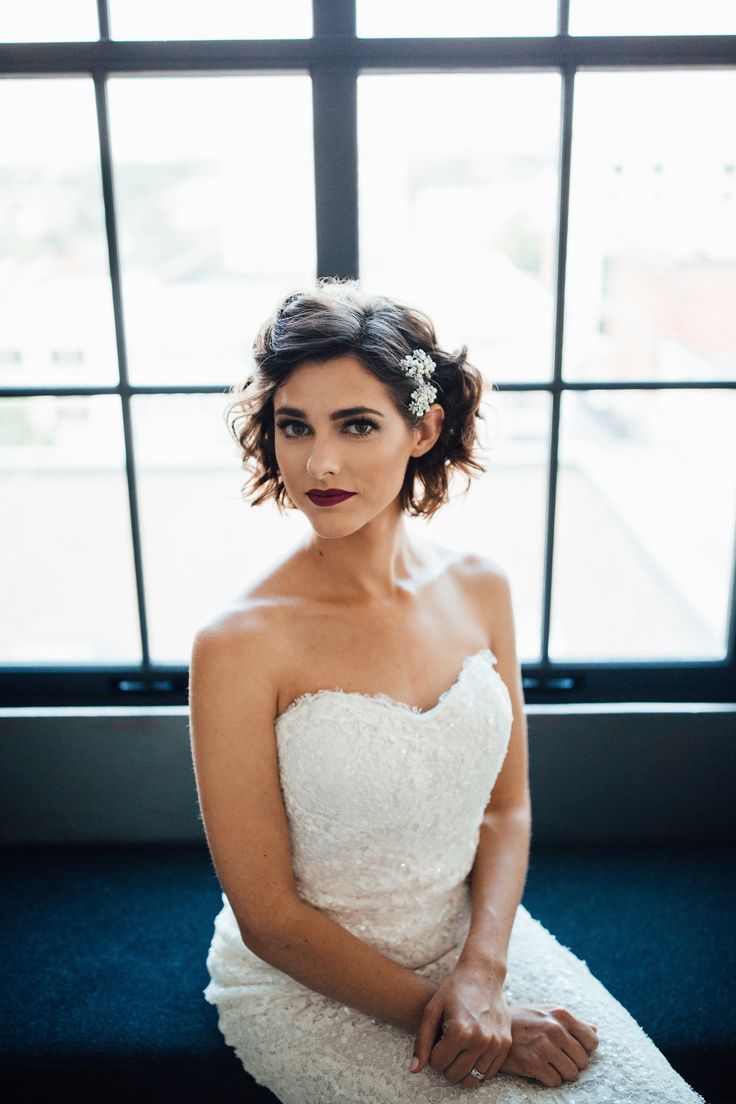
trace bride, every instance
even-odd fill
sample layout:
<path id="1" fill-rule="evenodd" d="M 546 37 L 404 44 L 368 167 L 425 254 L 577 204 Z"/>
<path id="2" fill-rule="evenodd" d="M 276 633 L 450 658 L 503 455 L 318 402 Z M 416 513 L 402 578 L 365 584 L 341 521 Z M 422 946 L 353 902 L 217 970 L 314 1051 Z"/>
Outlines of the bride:
<path id="1" fill-rule="evenodd" d="M 448 1101 L 458 1086 L 479 1091 L 484 1099 L 520 1103 L 545 1090 L 550 1099 L 589 1101 L 700 1101 L 624 1008 L 520 903 L 527 873 L 531 828 L 526 722 L 508 578 L 492 560 L 409 536 L 405 515 L 431 517 L 447 500 L 451 472 L 483 472 L 475 452 L 484 381 L 465 353 L 443 351 L 427 316 L 386 296 L 368 296 L 355 281 L 324 279 L 287 297 L 261 328 L 254 346 L 255 369 L 227 409 L 250 479 L 243 488 L 254 505 L 269 501 L 305 513 L 312 530 L 195 635 L 190 663 L 190 718 L 192 753 L 202 818 L 223 901 L 206 962 L 211 976 L 204 997 L 218 1007 L 219 1028 L 250 1074 L 286 1104 L 391 1104 L 411 1100 Z"/>

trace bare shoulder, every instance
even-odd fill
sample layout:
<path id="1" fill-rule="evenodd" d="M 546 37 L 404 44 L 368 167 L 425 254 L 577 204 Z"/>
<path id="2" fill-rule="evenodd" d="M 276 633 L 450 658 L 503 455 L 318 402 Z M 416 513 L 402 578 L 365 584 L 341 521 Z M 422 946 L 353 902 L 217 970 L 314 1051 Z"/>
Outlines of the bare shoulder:
<path id="1" fill-rule="evenodd" d="M 429 563 L 433 563 L 438 573 L 446 572 L 464 584 L 492 585 L 496 582 L 507 579 L 504 570 L 498 563 L 482 553 L 464 551 L 433 541 L 426 541 L 420 545 Z"/>
<path id="2" fill-rule="evenodd" d="M 452 567 L 470 602 L 477 613 L 480 621 L 486 625 L 491 648 L 495 651 L 500 638 L 508 629 L 508 622 L 511 617 L 511 591 L 509 578 L 503 567 L 496 561 L 482 553 L 474 552 L 466 552 L 459 556 Z"/>
<path id="3" fill-rule="evenodd" d="M 271 599 L 244 593 L 226 605 L 212 613 L 209 618 L 198 627 L 195 633 L 195 640 L 206 642 L 234 645 L 241 641 L 245 643 L 256 640 L 262 644 L 278 614 L 279 603 L 278 599 Z"/>
<path id="4" fill-rule="evenodd" d="M 278 631 L 283 619 L 284 600 L 262 595 L 244 594 L 231 604 L 216 612 L 196 630 L 193 640 L 190 664 L 190 700 L 195 688 L 200 694 L 220 692 L 225 685 L 232 700 L 243 699 L 251 708 L 255 705 L 272 716 L 276 714 L 280 675 L 286 658 L 286 641 L 288 634 Z"/>
<path id="5" fill-rule="evenodd" d="M 276 699 L 275 679 L 272 675 L 274 640 L 266 610 L 254 603 L 249 607 L 227 608 L 212 616 L 194 635 L 189 666 L 189 695 L 190 729 L 194 748 L 200 754 L 215 748 L 219 754 L 247 738 L 256 740 L 265 746 L 271 742 L 272 724 Z"/>
<path id="6" fill-rule="evenodd" d="M 194 641 L 199 649 L 231 654 L 234 664 L 258 660 L 264 678 L 278 667 L 283 658 L 289 634 L 282 631 L 285 618 L 293 615 L 302 603 L 298 589 L 294 584 L 294 555 L 291 551 L 287 556 L 250 581 L 247 586 L 220 609 L 215 611 L 196 631 Z"/>
<path id="7" fill-rule="evenodd" d="M 465 552 L 458 555 L 457 566 L 467 580 L 471 582 L 476 582 L 480 585 L 504 585 L 508 583 L 508 577 L 502 566 L 497 562 L 484 554 L 476 552 Z"/>

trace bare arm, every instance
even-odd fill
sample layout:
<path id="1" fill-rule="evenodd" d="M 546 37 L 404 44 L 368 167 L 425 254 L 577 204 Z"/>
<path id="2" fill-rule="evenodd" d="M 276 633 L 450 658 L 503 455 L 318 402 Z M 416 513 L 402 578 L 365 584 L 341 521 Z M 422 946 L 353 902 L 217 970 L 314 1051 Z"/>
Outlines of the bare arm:
<path id="1" fill-rule="evenodd" d="M 506 976 L 508 945 L 517 907 L 521 899 L 527 872 L 531 822 L 530 815 L 523 811 L 513 811 L 487 815 L 481 827 L 480 839 L 472 872 L 472 899 L 470 927 L 458 963 L 458 967 L 470 966 L 501 988 Z"/>
<path id="2" fill-rule="evenodd" d="M 496 668 L 508 688 L 513 710 L 513 722 L 507 753 L 484 814 L 477 851 L 471 874 L 472 901 L 471 922 L 458 966 L 469 967 L 501 987 L 506 975 L 508 943 L 517 908 L 522 896 L 527 873 L 531 830 L 531 806 L 528 782 L 528 741 L 520 669 L 516 654 L 515 635 L 510 587 L 504 574 L 495 570 L 485 570 L 479 580 L 492 624 L 492 647 L 497 659 Z"/>
<path id="3" fill-rule="evenodd" d="M 227 620 L 197 633 L 191 654 L 189 695 L 191 747 L 200 807 L 210 853 L 219 880 L 235 914 L 243 941 L 260 958 L 312 989 L 367 1014 L 414 1032 L 419 1025 L 424 1007 L 437 984 L 394 961 L 303 900 L 297 892 L 292 864 L 288 821 L 281 792 L 273 718 L 277 708 L 277 694 L 267 675 L 279 662 L 255 611 L 245 624 L 241 614 L 236 630 Z"/>
<path id="4" fill-rule="evenodd" d="M 372 946 L 351 933 L 320 910 L 300 901 L 273 927 L 248 938 L 249 946 L 258 956 L 310 988 L 372 1016 L 413 1032 L 418 1029 L 426 1003 L 436 990 L 437 984 L 383 955 Z"/>

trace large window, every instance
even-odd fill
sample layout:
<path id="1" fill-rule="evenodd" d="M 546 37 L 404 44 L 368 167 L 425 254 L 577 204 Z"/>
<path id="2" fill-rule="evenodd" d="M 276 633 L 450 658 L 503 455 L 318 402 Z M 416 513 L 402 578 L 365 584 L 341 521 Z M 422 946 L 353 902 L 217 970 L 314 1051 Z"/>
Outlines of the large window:
<path id="1" fill-rule="evenodd" d="M 358 276 L 365 288 L 401 297 L 428 311 L 448 348 L 464 344 L 486 379 L 484 460 L 489 471 L 464 494 L 464 479 L 432 522 L 407 522 L 433 540 L 494 557 L 511 576 L 527 701 L 732 700 L 735 690 L 736 444 L 736 26 L 731 2 L 524 0 L 512 5 L 391 0 L 285 0 L 269 5 L 132 0 L 19 1 L 4 4 L 0 30 L 0 486 L 2 497 L 0 681 L 5 704 L 182 704 L 192 632 L 307 529 L 303 515 L 242 503 L 240 459 L 224 425 L 225 390 L 249 372 L 249 346 L 258 325 L 284 292 L 319 275 Z"/>

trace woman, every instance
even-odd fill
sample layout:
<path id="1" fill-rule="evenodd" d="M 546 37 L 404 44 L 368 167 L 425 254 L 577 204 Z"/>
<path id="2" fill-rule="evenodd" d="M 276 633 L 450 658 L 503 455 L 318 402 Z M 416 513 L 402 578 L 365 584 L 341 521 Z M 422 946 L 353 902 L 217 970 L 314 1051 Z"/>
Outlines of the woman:
<path id="1" fill-rule="evenodd" d="M 475 455 L 483 382 L 463 349 L 453 355 L 440 348 L 427 316 L 389 298 L 364 295 L 356 281 L 325 280 L 288 296 L 261 328 L 254 347 L 255 370 L 227 410 L 251 480 L 243 487 L 255 504 L 269 500 L 305 512 L 312 531 L 195 636 L 189 671 L 192 751 L 203 821 L 223 900 L 207 959 L 210 981 L 203 996 L 218 1007 L 219 1028 L 248 1071 L 286 1104 L 397 1104 L 401 1101 L 450 1101 L 462 1085 L 488 1101 L 525 1102 L 540 1093 L 560 1101 L 701 1101 L 605 987 L 521 905 L 531 834 L 526 725 L 508 579 L 493 561 L 408 536 L 404 514 L 431 517 L 447 499 L 449 475 L 485 471 Z"/>

